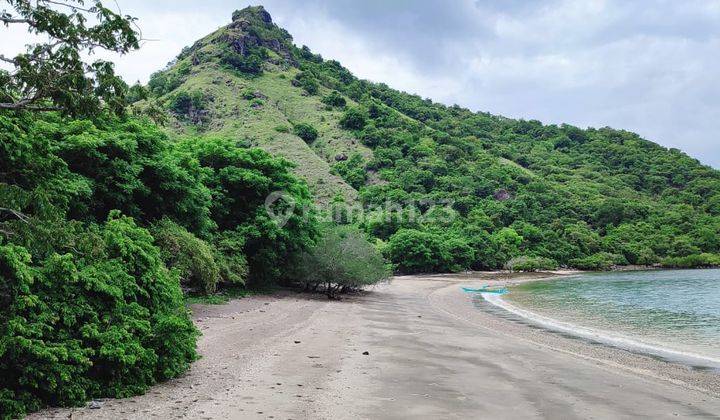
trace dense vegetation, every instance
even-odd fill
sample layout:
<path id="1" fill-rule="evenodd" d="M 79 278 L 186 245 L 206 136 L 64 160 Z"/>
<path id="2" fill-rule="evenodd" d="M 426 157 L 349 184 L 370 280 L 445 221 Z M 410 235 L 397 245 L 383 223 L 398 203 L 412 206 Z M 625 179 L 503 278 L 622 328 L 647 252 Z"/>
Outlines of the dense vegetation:
<path id="1" fill-rule="evenodd" d="M 542 258 L 542 267 L 565 265 L 591 269 L 605 269 L 614 265 L 663 263 L 676 267 L 680 258 L 707 266 L 712 259 L 690 257 L 720 251 L 720 173 L 673 149 L 668 150 L 628 132 L 608 128 L 583 130 L 570 126 L 544 125 L 536 121 L 513 120 L 435 103 L 356 78 L 336 62 L 324 60 L 307 49 L 294 49 L 302 73 L 359 104 L 348 108 L 337 122 L 374 151 L 372 157 L 364 160 L 359 156 L 336 164 L 339 174 L 359 190 L 361 202 L 367 206 L 382 206 L 387 200 L 410 205 L 381 221 L 358 221 L 367 232 L 388 242 L 388 254 L 401 271 L 452 271 L 468 268 L 478 269 L 501 268 L 515 257 Z M 433 218 L 434 204 L 449 202 L 453 218 Z M 376 172 L 384 182 L 371 183 L 358 173 Z M 414 212 L 425 217 L 406 217 Z"/>
<path id="2" fill-rule="evenodd" d="M 37 33 L 60 24 L 63 40 L 53 47 L 66 51 L 42 69 L 30 65 L 50 52 L 38 44 L 12 60 L 15 70 L 0 75 L 0 182 L 0 417 L 19 416 L 48 404 L 73 405 L 94 397 L 131 395 L 184 371 L 195 356 L 196 333 L 184 305 L 183 294 L 209 294 L 227 286 L 262 287 L 295 283 L 333 295 L 384 280 L 389 274 L 384 255 L 400 273 L 444 272 L 474 269 L 546 270 L 562 266 L 599 270 L 627 264 L 691 267 L 720 265 L 720 173 L 675 150 L 668 150 L 628 132 L 606 128 L 589 130 L 509 119 L 440 104 L 359 79 L 338 63 L 294 46 L 288 33 L 275 25 L 261 6 L 234 12 L 232 23 L 183 50 L 173 64 L 153 75 L 148 85 L 129 87 L 116 78 L 109 63 L 83 64 L 79 51 L 101 47 L 122 52 L 138 45 L 130 18 L 118 16 L 94 2 L 99 28 L 86 28 L 82 8 L 60 14 L 42 0 L 32 7 L 26 2 L 10 2 L 21 14 L 2 13 L 2 22 L 25 20 Z M 266 199 L 279 191 L 283 196 L 272 206 L 285 216 L 281 224 L 266 210 Z M 333 214 L 338 225 L 318 222 L 324 214 Z M 126 113 L 125 98 L 134 103 Z"/>
<path id="3" fill-rule="evenodd" d="M 157 127 L 146 121 L 108 116 L 94 121 L 63 118 L 55 114 L 37 115 L 23 112 L 0 115 L 0 269 L 3 324 L 0 328 L 0 405 L 3 413 L 19 413 L 48 404 L 78 404 L 91 397 L 128 395 L 141 392 L 154 382 L 178 375 L 195 358 L 195 332 L 184 307 L 180 284 L 191 292 L 209 293 L 219 284 L 266 284 L 280 281 L 288 260 L 312 244 L 317 230 L 314 215 L 293 214 L 282 228 L 270 219 L 263 205 L 267 194 L 280 189 L 301 204 L 311 204 L 307 187 L 288 172 L 291 165 L 260 150 L 239 147 L 232 141 L 219 138 L 190 138 L 172 143 Z"/>
<path id="4" fill-rule="evenodd" d="M 295 47 L 289 34 L 272 23 L 268 14 L 261 8 L 246 8 L 233 14 L 233 23 L 188 47 L 173 66 L 155 75 L 153 79 L 178 78 L 176 92 L 205 82 L 204 74 L 214 74 L 214 52 L 249 44 L 268 51 L 263 71 L 279 77 L 263 79 L 266 92 L 270 85 L 284 96 L 266 98 L 287 115 L 292 115 L 290 94 L 315 99 L 306 105 L 314 106 L 325 129 L 296 124 L 295 134 L 310 142 L 310 150 L 325 157 L 331 167 L 328 177 L 337 175 L 359 192 L 357 202 L 366 209 L 362 217 L 345 219 L 386 244 L 383 250 L 401 272 L 428 272 L 511 267 L 548 268 L 567 266 L 589 269 L 603 269 L 626 264 L 677 266 L 679 261 L 710 261 L 692 256 L 720 254 L 720 173 L 674 149 L 668 150 L 628 132 L 608 128 L 583 130 L 569 125 L 544 125 L 536 121 L 515 120 L 443 105 L 378 84 L 358 79 L 336 61 L 326 60 L 304 47 Z M 233 117 L 212 106 L 208 109 L 218 125 L 227 126 Z M 258 79 L 246 75 L 237 80 L 251 87 Z M 254 118 L 274 118 L 270 111 L 261 110 Z M 336 128 L 349 135 L 341 145 Z M 329 181 L 315 184 L 316 190 L 333 183 Z M 238 135 L 251 134 L 237 128 Z M 307 160 L 297 159 L 300 168 Z"/>

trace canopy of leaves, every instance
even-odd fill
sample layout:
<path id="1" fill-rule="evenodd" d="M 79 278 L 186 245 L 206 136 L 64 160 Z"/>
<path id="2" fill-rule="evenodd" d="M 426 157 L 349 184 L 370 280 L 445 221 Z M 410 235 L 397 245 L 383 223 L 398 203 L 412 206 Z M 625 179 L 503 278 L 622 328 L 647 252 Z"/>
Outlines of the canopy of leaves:
<path id="1" fill-rule="evenodd" d="M 391 273 L 380 252 L 371 244 L 367 240 L 364 234 L 356 228 L 349 226 L 333 226 L 325 228 L 316 244 L 302 255 L 296 269 L 296 280 L 303 282 L 307 287 L 316 288 L 320 285 L 324 286 L 326 294 L 331 298 L 338 290 L 356 289 L 388 279 Z"/>
<path id="2" fill-rule="evenodd" d="M 312 245 L 318 229 L 307 186 L 292 175 L 289 162 L 256 149 L 247 149 L 230 140 L 189 138 L 179 142 L 170 141 L 158 128 L 144 120 L 103 117 L 95 121 L 66 119 L 55 113 L 35 114 L 11 112 L 0 115 L 0 302 L 4 305 L 0 312 L 0 410 L 17 415 L 47 405 L 73 405 L 100 396 L 126 396 L 142 392 L 152 383 L 180 374 L 194 357 L 196 333 L 185 311 L 180 285 L 205 294 L 224 284 L 263 284 L 281 282 L 290 260 Z M 272 191 L 284 191 L 286 199 L 294 204 L 285 224 L 278 224 L 265 210 L 265 199 Z"/>
<path id="3" fill-rule="evenodd" d="M 26 51 L 14 57 L 0 56 L 0 60 L 13 67 L 9 72 L 0 70 L 0 109 L 23 109 L 46 110 L 56 109 L 71 115 L 97 115 L 103 108 L 118 113 L 124 112 L 127 85 L 115 75 L 112 62 L 97 60 L 89 64 L 82 61 L 82 53 L 103 49 L 123 54 L 139 47 L 139 35 L 133 27 L 134 18 L 121 15 L 104 6 L 99 0 L 86 3 L 80 0 L 53 1 L 45 0 L 32 1 L 20 0 L 6 0 L 12 9 L 0 11 L 0 22 L 6 26 L 19 25 L 26 26 L 30 33 L 47 36 L 48 42 L 28 45 Z"/>
<path id="4" fill-rule="evenodd" d="M 35 260 L 24 246 L 9 244 L 0 245 L 1 308 L 0 341 L 0 411 L 5 416 L 19 416 L 47 405 L 77 405 L 92 397 L 124 397 L 143 392 L 152 384 L 178 375 L 196 358 L 195 345 L 197 333 L 186 311 L 176 275 L 166 269 L 148 231 L 139 227 L 130 219 L 113 212 L 105 224 L 83 227 L 77 224 L 64 225 L 61 230 L 73 240 L 73 251 L 52 254 Z M 61 242 L 41 231 L 30 235 L 31 241 Z"/>

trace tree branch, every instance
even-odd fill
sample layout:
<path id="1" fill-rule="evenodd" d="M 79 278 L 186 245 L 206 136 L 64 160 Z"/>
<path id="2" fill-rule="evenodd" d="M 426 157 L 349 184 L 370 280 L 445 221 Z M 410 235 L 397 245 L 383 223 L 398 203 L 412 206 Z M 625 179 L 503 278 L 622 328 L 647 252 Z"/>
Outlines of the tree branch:
<path id="1" fill-rule="evenodd" d="M 14 59 L 10 59 L 1 54 L 0 55 L 0 61 L 3 61 L 12 64 L 16 64 L 16 61 Z"/>
<path id="2" fill-rule="evenodd" d="M 29 218 L 30 217 L 21 212 L 13 209 L 8 208 L 0 207 L 0 211 L 5 211 L 10 213 L 16 217 L 21 221 L 28 224 Z"/>
<path id="3" fill-rule="evenodd" d="M 13 23 L 22 23 L 27 24 L 33 26 L 35 26 L 35 22 L 29 19 L 16 18 L 12 18 L 0 17 L 0 22 L 1 22 L 7 25 Z"/>

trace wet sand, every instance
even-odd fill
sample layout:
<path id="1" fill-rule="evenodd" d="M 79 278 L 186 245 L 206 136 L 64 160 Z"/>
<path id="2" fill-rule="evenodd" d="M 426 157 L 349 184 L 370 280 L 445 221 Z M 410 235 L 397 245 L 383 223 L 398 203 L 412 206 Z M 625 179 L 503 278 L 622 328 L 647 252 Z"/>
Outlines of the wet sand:
<path id="1" fill-rule="evenodd" d="M 537 278 L 542 276 L 509 277 L 497 274 L 396 277 L 391 283 L 339 301 L 328 301 L 319 296 L 288 293 L 242 299 L 218 306 L 193 306 L 194 318 L 203 335 L 198 346 L 203 357 L 182 377 L 154 387 L 145 395 L 127 399 L 102 401 L 101 408 L 52 409 L 37 413 L 30 418 L 77 418 L 308 419 L 493 418 L 506 419 L 529 418 L 634 418 L 639 416 L 658 418 L 720 418 L 720 375 L 544 331 L 476 308 L 471 295 L 461 292 L 459 285 L 503 284 Z"/>

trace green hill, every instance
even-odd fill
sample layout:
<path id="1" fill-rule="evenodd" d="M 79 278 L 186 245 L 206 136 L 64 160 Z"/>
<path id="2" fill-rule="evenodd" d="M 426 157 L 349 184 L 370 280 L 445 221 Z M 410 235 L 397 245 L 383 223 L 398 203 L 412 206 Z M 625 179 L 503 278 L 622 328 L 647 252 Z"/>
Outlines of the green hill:
<path id="1" fill-rule="evenodd" d="M 517 256 L 533 264 L 603 268 L 617 264 L 654 264 L 669 258 L 679 264 L 687 256 L 720 252 L 720 173 L 677 150 L 669 150 L 629 132 L 607 128 L 583 130 L 569 125 L 544 125 L 537 121 L 516 120 L 441 104 L 357 78 L 340 64 L 293 45 L 291 36 L 273 23 L 271 17 L 260 5 L 234 12 L 232 22 L 184 49 L 166 69 L 154 74 L 148 84 L 149 98 L 134 104 L 138 113 L 157 103 L 171 115 L 166 126 L 175 135 L 218 135 L 235 139 L 243 146 L 256 146 L 295 162 L 295 171 L 308 182 L 317 202 L 325 205 L 340 196 L 348 203 L 362 203 L 372 217 L 353 220 L 374 237 L 387 242 L 386 252 L 402 271 L 441 271 L 500 267 Z M 377 207 L 389 201 L 402 204 L 405 210 L 391 214 Z"/>

